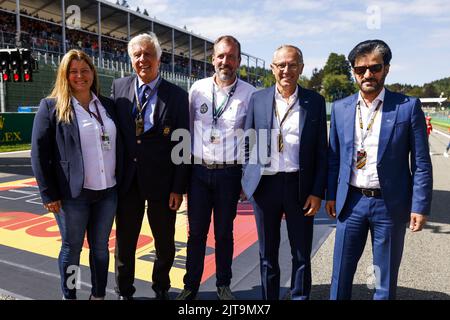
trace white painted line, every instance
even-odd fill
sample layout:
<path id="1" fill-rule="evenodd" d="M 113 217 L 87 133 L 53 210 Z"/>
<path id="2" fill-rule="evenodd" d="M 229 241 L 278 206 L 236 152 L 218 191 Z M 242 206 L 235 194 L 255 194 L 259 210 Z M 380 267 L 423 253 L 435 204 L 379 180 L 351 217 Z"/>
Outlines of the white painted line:
<path id="1" fill-rule="evenodd" d="M 22 190 L 13 189 L 9 190 L 9 192 L 13 192 L 23 194 L 32 195 L 30 196 L 37 195 L 36 192 L 27 191 L 23 190 Z"/>
<path id="2" fill-rule="evenodd" d="M 450 135 L 442 132 L 438 130 L 434 130 L 431 132 L 434 132 L 444 136 L 450 139 Z"/>
<path id="3" fill-rule="evenodd" d="M 30 200 L 24 200 L 28 203 L 38 205 L 43 205 L 43 204 L 40 197 L 36 197 L 38 198 L 28 199 Z"/>
<path id="4" fill-rule="evenodd" d="M 1 263 L 28 271 L 36 273 L 50 277 L 58 279 L 60 279 L 60 275 L 58 274 L 51 273 L 40 270 L 26 266 L 26 265 L 19 264 L 4 260 L 0 259 L 0 263 Z M 92 286 L 91 284 L 81 281 L 80 280 L 80 284 L 89 288 L 93 287 Z M 106 292 L 113 294 L 117 293 L 113 290 L 106 288 Z"/>
<path id="5" fill-rule="evenodd" d="M 14 198 L 2 196 L 0 196 L 0 199 L 4 199 L 14 201 L 18 200 L 22 200 L 26 198 L 28 198 L 33 196 L 35 195 L 27 195 L 25 196 Z"/>
<path id="6" fill-rule="evenodd" d="M 0 289 L 0 295 L 3 295 L 10 296 L 18 300 L 33 300 L 31 298 L 16 294 L 6 290 Z"/>

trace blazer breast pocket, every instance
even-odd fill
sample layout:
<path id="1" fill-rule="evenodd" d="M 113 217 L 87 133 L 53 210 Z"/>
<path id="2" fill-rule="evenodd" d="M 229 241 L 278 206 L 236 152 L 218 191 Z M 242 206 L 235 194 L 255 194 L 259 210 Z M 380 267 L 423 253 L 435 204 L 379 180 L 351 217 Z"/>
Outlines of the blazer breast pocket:
<path id="1" fill-rule="evenodd" d="M 410 123 L 409 121 L 404 121 L 400 122 L 396 122 L 394 126 L 395 132 L 407 132 L 409 127 Z"/>
<path id="2" fill-rule="evenodd" d="M 403 121 L 397 122 L 395 123 L 395 127 L 409 125 L 410 123 L 410 121 L 405 120 L 407 121 Z"/>
<path id="3" fill-rule="evenodd" d="M 408 121 L 401 121 L 403 122 L 399 122 L 394 125 L 394 138 L 398 141 L 402 141 L 408 137 L 409 127 L 410 122 Z"/>

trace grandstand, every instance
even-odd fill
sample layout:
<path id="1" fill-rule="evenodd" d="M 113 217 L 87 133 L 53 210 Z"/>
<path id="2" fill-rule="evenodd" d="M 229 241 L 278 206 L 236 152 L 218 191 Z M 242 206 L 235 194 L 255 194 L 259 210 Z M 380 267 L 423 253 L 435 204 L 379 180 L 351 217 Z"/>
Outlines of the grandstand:
<path id="1" fill-rule="evenodd" d="M 14 48 L 19 47 L 31 49 L 39 61 L 39 73 L 34 74 L 34 84 L 26 84 L 28 96 L 20 98 L 20 92 L 25 89 L 25 84 L 17 83 L 6 83 L 6 101 L 2 111 L 16 111 L 18 106 L 29 105 L 36 105 L 49 88 L 48 84 L 54 78 L 54 70 L 63 54 L 73 48 L 82 49 L 92 57 L 99 70 L 104 91 L 113 78 L 126 75 L 133 71 L 127 54 L 127 44 L 129 39 L 136 35 L 144 32 L 153 31 L 159 38 L 163 52 L 161 59 L 161 71 L 164 77 L 187 89 L 193 81 L 210 75 L 215 71 L 211 62 L 213 41 L 182 28 L 175 27 L 148 15 L 147 10 L 151 13 L 151 8 L 146 8 L 144 13 L 134 11 L 122 5 L 103 0 L 0 0 L 0 48 Z M 242 53 L 242 62 L 247 68 L 247 81 L 259 87 L 259 75 L 248 71 L 265 67 L 265 61 L 246 53 Z M 47 84 L 45 89 L 40 81 Z"/>

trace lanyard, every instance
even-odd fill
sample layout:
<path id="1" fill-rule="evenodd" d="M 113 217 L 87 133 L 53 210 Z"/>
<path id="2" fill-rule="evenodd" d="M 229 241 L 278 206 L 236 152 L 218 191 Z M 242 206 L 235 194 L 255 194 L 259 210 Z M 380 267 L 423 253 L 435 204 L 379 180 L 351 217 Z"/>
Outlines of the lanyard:
<path id="1" fill-rule="evenodd" d="M 371 114 L 371 116 L 367 127 L 365 132 L 364 134 L 363 125 L 362 115 L 361 112 L 360 101 L 358 101 L 357 108 L 358 106 L 359 122 L 361 133 L 361 148 L 364 149 L 364 142 L 368 135 L 374 123 L 375 118 L 381 106 L 382 102 L 380 99 L 375 109 Z M 365 101 L 363 100 L 366 106 L 367 107 L 368 107 Z"/>
<path id="2" fill-rule="evenodd" d="M 136 89 L 135 91 L 136 105 L 138 113 L 137 118 L 142 118 L 142 113 L 145 112 L 145 109 L 148 103 L 155 94 L 162 80 L 161 76 L 152 90 L 151 88 L 151 90 L 148 96 L 144 105 L 142 105 L 140 99 L 139 101 L 138 88 L 138 81 L 136 81 Z M 144 95 L 146 94 L 144 93 L 143 93 Z"/>
<path id="3" fill-rule="evenodd" d="M 284 141 L 282 131 L 282 127 L 287 118 L 290 113 L 294 108 L 295 105 L 299 99 L 297 95 L 297 98 L 289 105 L 288 109 L 281 120 L 276 105 L 276 101 L 275 96 L 273 102 L 273 107 L 275 111 L 275 115 L 278 121 L 280 129 L 280 131 L 277 138 L 278 146 L 278 153 L 282 153 L 284 149 Z"/>
<path id="4" fill-rule="evenodd" d="M 94 117 L 98 122 L 101 126 L 102 133 L 104 136 L 105 132 L 105 128 L 103 120 L 101 116 L 101 114 L 98 107 L 97 101 L 95 101 L 95 107 L 96 111 L 95 112 L 91 112 L 89 109 L 89 107 L 87 110 L 90 116 Z"/>
<path id="5" fill-rule="evenodd" d="M 213 82 L 212 91 L 213 121 L 214 125 L 217 125 L 217 122 L 226 109 L 230 101 L 236 90 L 239 79 L 236 82 L 231 89 L 227 94 L 227 96 L 222 102 L 219 107 L 216 106 L 215 99 L 215 92 L 214 87 L 215 89 L 214 79 Z"/>
<path id="6" fill-rule="evenodd" d="M 274 97 L 274 100 L 273 107 L 275 111 L 275 114 L 279 124 L 280 130 L 281 133 L 282 126 L 286 120 L 291 111 L 293 110 L 295 105 L 299 99 L 298 95 L 297 97 L 292 104 L 289 105 L 288 109 L 282 119 L 280 121 L 280 118 L 277 107 L 276 106 L 276 101 Z"/>

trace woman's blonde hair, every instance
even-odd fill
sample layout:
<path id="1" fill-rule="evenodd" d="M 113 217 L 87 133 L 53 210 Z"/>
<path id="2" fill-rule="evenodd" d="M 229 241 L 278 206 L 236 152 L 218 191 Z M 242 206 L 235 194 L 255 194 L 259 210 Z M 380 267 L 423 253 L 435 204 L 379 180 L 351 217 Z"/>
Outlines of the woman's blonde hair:
<path id="1" fill-rule="evenodd" d="M 57 74 L 55 83 L 51 93 L 50 92 L 49 98 L 54 98 L 56 101 L 56 116 L 58 122 L 69 123 L 71 122 L 73 115 L 73 111 L 71 105 L 71 101 L 72 91 L 69 82 L 69 77 L 70 65 L 73 60 L 84 61 L 87 63 L 94 74 L 93 82 L 90 90 L 99 96 L 99 83 L 97 71 L 90 58 L 87 54 L 80 50 L 72 49 L 65 54 L 61 61 L 57 71 Z"/>

